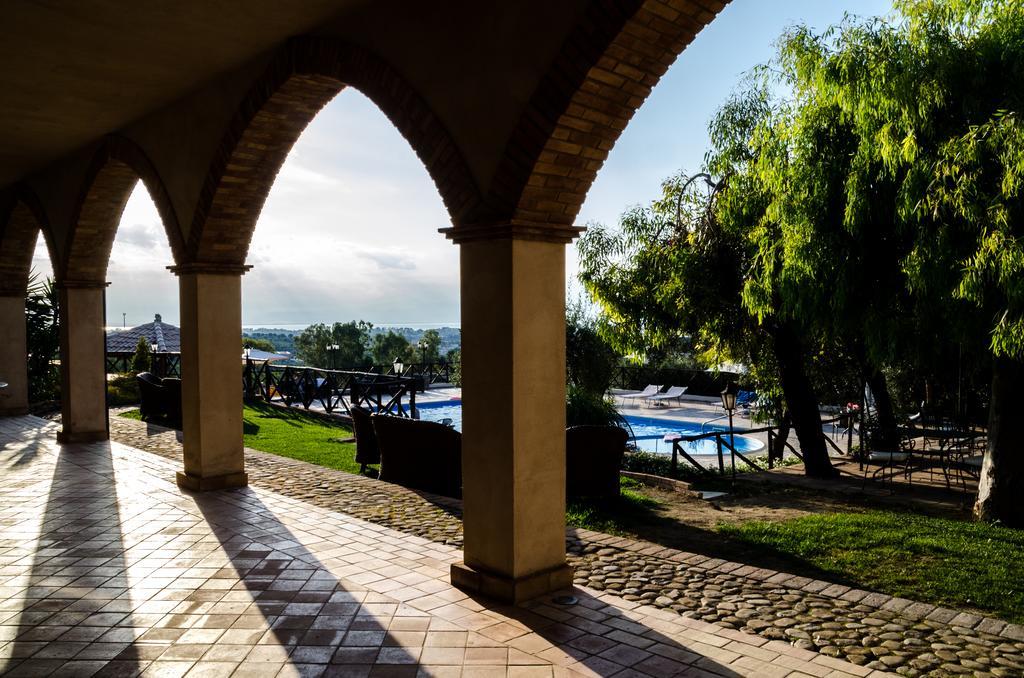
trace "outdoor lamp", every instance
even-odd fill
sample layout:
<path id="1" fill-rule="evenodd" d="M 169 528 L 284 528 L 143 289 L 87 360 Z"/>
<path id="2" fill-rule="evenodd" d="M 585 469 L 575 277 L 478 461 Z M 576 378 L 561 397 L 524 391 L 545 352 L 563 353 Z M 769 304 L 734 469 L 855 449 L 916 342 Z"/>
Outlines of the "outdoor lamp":
<path id="1" fill-rule="evenodd" d="M 151 343 L 151 352 L 155 354 L 156 353 L 158 352 L 159 347 L 158 343 L 153 342 L 155 343 Z"/>
<path id="2" fill-rule="evenodd" d="M 725 389 L 721 393 L 722 404 L 724 409 L 730 413 L 735 410 L 738 392 L 738 387 L 735 382 L 729 382 Z"/>
<path id="3" fill-rule="evenodd" d="M 404 371 L 404 363 L 400 357 L 395 357 L 393 364 L 394 371 L 397 376 L 401 376 Z"/>
<path id="4" fill-rule="evenodd" d="M 251 347 L 249 346 L 245 346 L 244 349 L 244 355 L 247 362 L 250 358 Z"/>

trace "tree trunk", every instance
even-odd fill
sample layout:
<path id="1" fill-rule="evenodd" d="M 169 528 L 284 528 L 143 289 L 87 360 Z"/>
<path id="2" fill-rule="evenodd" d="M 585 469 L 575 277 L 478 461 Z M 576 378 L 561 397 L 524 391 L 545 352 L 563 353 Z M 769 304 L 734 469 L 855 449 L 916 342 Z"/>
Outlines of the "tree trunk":
<path id="1" fill-rule="evenodd" d="M 832 467 L 828 454 L 821 423 L 819 403 L 805 368 L 805 356 L 797 333 L 790 325 L 783 324 L 773 330 L 773 343 L 780 370 L 780 380 L 787 408 L 790 412 L 804 461 L 806 476 L 820 478 L 836 478 L 840 474 Z"/>
<path id="2" fill-rule="evenodd" d="M 886 379 L 881 370 L 870 367 L 867 371 L 868 376 L 867 381 L 873 395 L 878 422 L 879 438 L 875 443 L 878 449 L 889 451 L 899 451 L 899 436 L 898 427 Z"/>
<path id="3" fill-rule="evenodd" d="M 779 424 L 779 429 L 778 434 L 774 440 L 774 449 L 769 451 L 773 460 L 779 461 L 783 460 L 787 441 L 790 433 L 792 422 L 792 418 L 788 409 L 784 409 Z"/>
<path id="4" fill-rule="evenodd" d="M 993 370 L 988 431 L 988 444 L 982 467 L 977 501 L 974 508 L 975 516 L 980 520 L 999 521 L 1008 526 L 1020 528 L 1024 526 L 1024 429 L 1021 423 L 1021 413 L 1024 409 L 1024 390 L 1020 387 L 1024 381 L 1024 362 L 998 357 L 993 359 Z"/>

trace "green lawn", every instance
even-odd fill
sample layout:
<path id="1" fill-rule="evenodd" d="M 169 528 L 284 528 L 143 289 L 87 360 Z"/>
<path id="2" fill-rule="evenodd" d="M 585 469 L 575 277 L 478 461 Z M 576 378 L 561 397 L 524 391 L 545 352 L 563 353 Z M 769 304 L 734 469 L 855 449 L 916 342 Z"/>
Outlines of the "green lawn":
<path id="1" fill-rule="evenodd" d="M 976 608 L 1018 623 L 1024 623 L 1024 532 L 991 525 L 885 511 L 812 515 L 781 522 L 756 522 L 718 528 L 723 537 L 740 540 L 756 548 L 770 549 L 820 568 L 862 588 L 956 608 Z"/>
<path id="2" fill-rule="evenodd" d="M 630 478 L 620 477 L 621 496 L 617 498 L 601 500 L 591 499 L 570 500 L 567 504 L 566 521 L 570 526 L 619 535 L 628 533 L 628 529 L 624 527 L 623 522 L 643 521 L 649 515 L 652 508 L 659 506 L 657 501 L 639 492 L 640 483 Z"/>
<path id="3" fill-rule="evenodd" d="M 352 437 L 351 429 L 343 424 L 330 422 L 326 418 L 295 408 L 287 409 L 265 404 L 245 404 L 243 411 L 243 433 L 245 446 L 262 451 L 352 473 L 359 473 L 360 466 L 355 461 L 355 443 L 342 443 L 336 441 Z M 134 419 L 140 419 L 139 410 L 130 410 L 120 415 Z"/>

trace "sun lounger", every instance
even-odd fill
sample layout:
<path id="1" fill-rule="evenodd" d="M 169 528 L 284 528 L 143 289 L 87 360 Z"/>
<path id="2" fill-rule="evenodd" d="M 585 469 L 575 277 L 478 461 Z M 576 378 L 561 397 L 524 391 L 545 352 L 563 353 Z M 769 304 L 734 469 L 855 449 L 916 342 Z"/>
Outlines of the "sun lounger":
<path id="1" fill-rule="evenodd" d="M 648 404 L 655 404 L 672 400 L 674 400 L 681 403 L 681 396 L 686 393 L 687 387 L 678 387 L 672 386 L 664 393 L 648 397 L 645 399 Z"/>
<path id="2" fill-rule="evenodd" d="M 623 394 L 620 396 L 625 400 L 629 399 L 630 400 L 645 399 L 656 395 L 662 390 L 662 385 L 657 385 L 649 384 L 646 388 L 641 391 Z"/>

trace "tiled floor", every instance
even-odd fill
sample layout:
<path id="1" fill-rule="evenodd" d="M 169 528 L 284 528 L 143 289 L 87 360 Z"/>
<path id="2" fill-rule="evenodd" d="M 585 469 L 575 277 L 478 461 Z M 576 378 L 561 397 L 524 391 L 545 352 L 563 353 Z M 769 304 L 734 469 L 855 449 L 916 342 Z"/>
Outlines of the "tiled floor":
<path id="1" fill-rule="evenodd" d="M 0 464 L 4 471 L 0 508 L 0 664 L 8 675 L 272 676 L 276 675 L 401 676 L 661 676 L 684 675 L 761 676 L 864 676 L 871 670 L 765 639 L 577 588 L 578 605 L 560 606 L 546 598 L 521 607 L 503 607 L 467 597 L 447 583 L 448 565 L 461 557 L 458 550 L 257 488 L 193 496 L 173 485 L 174 463 L 117 443 L 59 447 L 54 442 L 55 427 L 35 418 L 0 419 Z"/>

